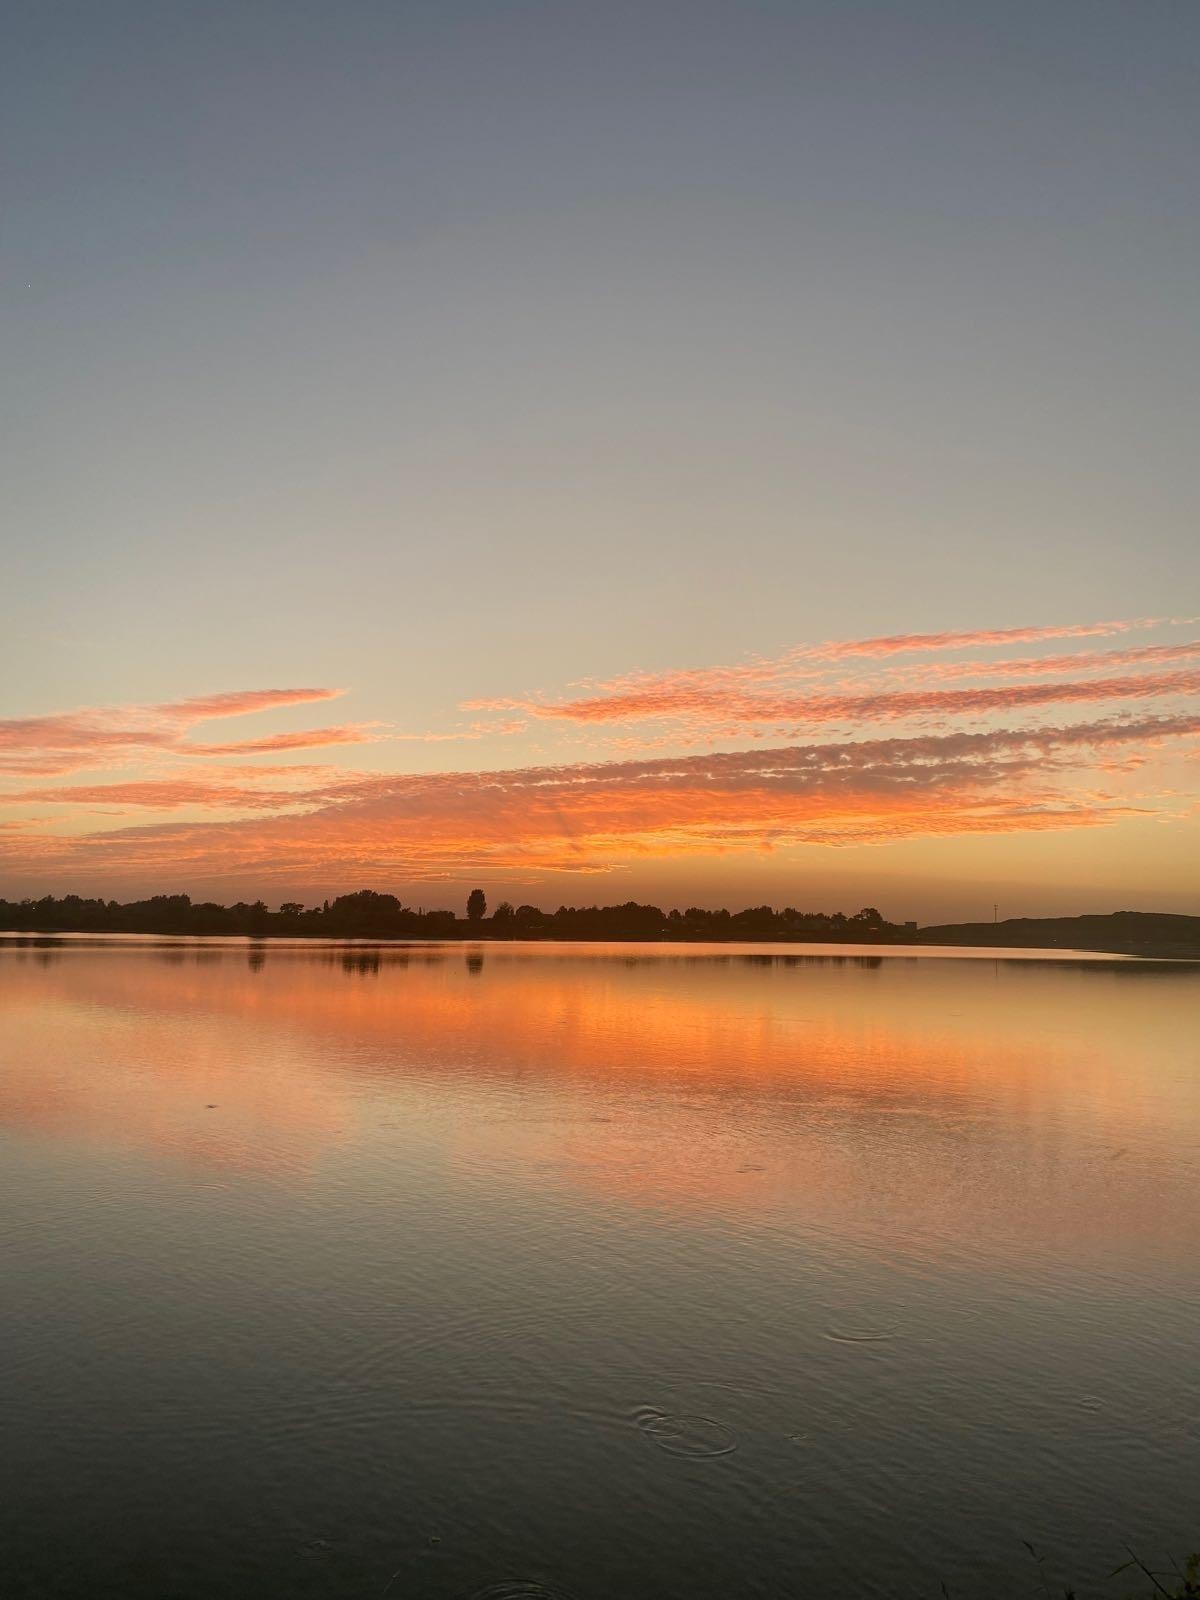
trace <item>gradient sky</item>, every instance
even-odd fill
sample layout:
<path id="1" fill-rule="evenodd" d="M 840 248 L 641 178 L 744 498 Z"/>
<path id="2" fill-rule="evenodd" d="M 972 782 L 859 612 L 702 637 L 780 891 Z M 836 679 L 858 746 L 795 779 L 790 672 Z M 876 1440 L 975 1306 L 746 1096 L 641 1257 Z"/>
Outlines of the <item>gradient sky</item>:
<path id="1" fill-rule="evenodd" d="M 0 55 L 0 475 L 6 608 L 0 655 L 0 893 L 190 891 L 194 896 L 313 899 L 370 883 L 423 904 L 455 904 L 476 880 L 496 899 L 790 904 L 935 918 L 1140 907 L 1200 912 L 1200 538 L 1197 533 L 1200 10 L 1190 3 L 565 3 L 101 4 L 12 11 Z"/>

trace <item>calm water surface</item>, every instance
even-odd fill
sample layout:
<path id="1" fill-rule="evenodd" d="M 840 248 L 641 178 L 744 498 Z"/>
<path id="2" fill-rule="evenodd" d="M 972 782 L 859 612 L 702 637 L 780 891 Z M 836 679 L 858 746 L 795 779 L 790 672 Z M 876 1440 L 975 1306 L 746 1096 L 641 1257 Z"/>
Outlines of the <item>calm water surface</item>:
<path id="1" fill-rule="evenodd" d="M 1200 972 L 1133 962 L 862 957 L 763 947 L 368 947 L 0 941 L 1 1594 L 7 1599 L 539 1595 L 589 1600 L 815 1596 L 1024 1596 L 1037 1579 L 1023 1539 L 1047 1553 L 1047 1571 L 1098 1595 L 1127 1538 L 1153 1559 L 1200 1544 Z"/>

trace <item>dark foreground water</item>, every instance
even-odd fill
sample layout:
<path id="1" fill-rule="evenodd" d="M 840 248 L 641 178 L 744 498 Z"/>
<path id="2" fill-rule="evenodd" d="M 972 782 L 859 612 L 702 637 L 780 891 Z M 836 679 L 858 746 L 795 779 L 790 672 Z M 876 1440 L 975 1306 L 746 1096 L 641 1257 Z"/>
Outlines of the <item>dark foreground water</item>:
<path id="1" fill-rule="evenodd" d="M 582 947 L 376 948 L 0 942 L 0 1594 L 6 1599 L 557 1596 L 587 1600 L 815 1596 L 1017 1596 L 1037 1588 L 1026 1539 L 1046 1555 L 1046 1572 L 1099 1594 L 1127 1539 L 1154 1561 L 1200 1546 L 1200 972 L 1131 962 L 889 958 L 780 949 Z"/>

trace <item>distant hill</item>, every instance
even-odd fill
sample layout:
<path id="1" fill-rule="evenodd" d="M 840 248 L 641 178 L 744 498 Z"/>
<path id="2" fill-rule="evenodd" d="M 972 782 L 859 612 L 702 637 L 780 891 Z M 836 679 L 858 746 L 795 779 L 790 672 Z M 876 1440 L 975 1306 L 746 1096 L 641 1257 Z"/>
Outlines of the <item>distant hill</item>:
<path id="1" fill-rule="evenodd" d="M 1073 949 L 1157 957 L 1200 958 L 1200 916 L 1122 911 L 1113 913 L 1057 918 L 1019 918 L 1002 921 L 929 926 L 920 928 L 916 936 L 918 943 L 1012 948 Z"/>

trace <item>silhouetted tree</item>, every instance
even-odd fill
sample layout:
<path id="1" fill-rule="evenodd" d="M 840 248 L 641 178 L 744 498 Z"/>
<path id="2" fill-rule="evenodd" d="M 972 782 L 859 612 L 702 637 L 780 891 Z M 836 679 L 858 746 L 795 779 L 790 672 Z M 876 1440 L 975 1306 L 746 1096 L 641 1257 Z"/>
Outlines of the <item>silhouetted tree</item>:
<path id="1" fill-rule="evenodd" d="M 361 889 L 307 910 L 298 902 L 284 902 L 278 912 L 269 912 L 262 900 L 225 906 L 214 902 L 192 903 L 187 895 L 160 895 L 127 904 L 69 894 L 10 902 L 0 898 L 0 929 L 24 932 L 164 933 L 200 936 L 365 938 L 509 938 L 610 940 L 685 939 L 822 941 L 831 939 L 840 943 L 913 942 L 915 931 L 890 924 L 870 905 L 852 915 L 758 905 L 734 911 L 690 906 L 682 913 L 631 901 L 622 905 L 562 906 L 550 914 L 533 905 L 502 902 L 489 922 L 483 891 L 471 893 L 466 924 L 451 911 L 408 908 L 393 894 Z M 1139 947 L 1148 936 L 1138 928 Z M 1171 941 L 1178 944 L 1183 935 L 1171 933 Z M 1072 929 L 1063 923 L 1064 942 Z"/>

